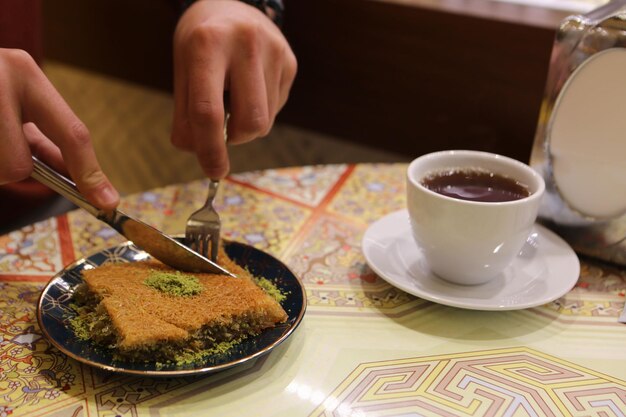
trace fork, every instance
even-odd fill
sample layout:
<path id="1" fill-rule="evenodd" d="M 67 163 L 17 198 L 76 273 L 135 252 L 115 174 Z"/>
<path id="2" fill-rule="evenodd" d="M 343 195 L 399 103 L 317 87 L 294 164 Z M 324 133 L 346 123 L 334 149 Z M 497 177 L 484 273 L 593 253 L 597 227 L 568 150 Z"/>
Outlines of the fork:
<path id="1" fill-rule="evenodd" d="M 204 257 L 208 257 L 211 261 L 216 262 L 220 238 L 221 221 L 219 215 L 213 206 L 213 202 L 219 186 L 219 180 L 214 179 L 210 179 L 207 199 L 203 207 L 191 214 L 186 223 L 185 236 L 185 243 L 193 250 L 197 252 Z M 230 114 L 226 111 L 224 121 L 224 141 L 227 142 L 227 125 Z"/>
<path id="2" fill-rule="evenodd" d="M 201 255 L 208 258 L 214 262 L 216 261 L 220 237 L 221 222 L 218 214 L 213 205 L 213 201 L 219 186 L 219 181 L 211 179 L 209 183 L 208 197 L 203 207 L 191 214 L 186 223 L 185 238 L 186 244 Z M 206 255 L 210 253 L 210 257 Z"/>

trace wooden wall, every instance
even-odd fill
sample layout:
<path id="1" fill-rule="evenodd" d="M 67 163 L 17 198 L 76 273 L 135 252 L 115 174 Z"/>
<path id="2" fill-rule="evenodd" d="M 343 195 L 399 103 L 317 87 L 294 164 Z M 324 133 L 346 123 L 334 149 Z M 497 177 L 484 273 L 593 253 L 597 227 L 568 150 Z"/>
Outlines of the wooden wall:
<path id="1" fill-rule="evenodd" d="M 412 1 L 315 0 L 290 2 L 285 30 L 299 58 L 300 73 L 283 117 L 292 123 L 415 156 L 426 152 L 443 149 L 477 149 L 497 152 L 528 161 L 536 127 L 558 15 L 552 28 L 547 15 L 542 14 L 525 22 L 520 7 L 491 9 L 485 5 L 495 2 L 472 2 L 477 7 L 483 7 L 485 13 L 470 13 L 461 9 L 452 11 L 434 7 L 423 7 Z"/>
<path id="2" fill-rule="evenodd" d="M 0 48 L 14 48 L 23 49 L 29 52 L 37 61 L 41 61 L 43 55 L 41 0 L 0 0 Z"/>
<path id="3" fill-rule="evenodd" d="M 434 0 L 287 0 L 285 32 L 299 58 L 299 73 L 289 101 L 278 120 L 287 123 L 413 156 L 438 149 L 467 148 L 493 151 L 528 161 L 539 111 L 553 38 L 558 19 L 541 12 L 533 14 L 526 8 L 497 5 L 487 0 L 450 2 L 454 7 L 443 7 Z M 65 0 L 61 2 L 44 2 L 44 46 L 47 57 L 163 89 L 171 89 L 171 37 L 177 16 L 174 0 Z"/>
<path id="4" fill-rule="evenodd" d="M 148 86 L 164 89 L 170 89 L 172 84 L 172 37 L 178 14 L 175 0 L 62 0 L 62 1 L 43 1 L 44 31 L 44 49 L 46 58 L 52 59 L 121 78 Z"/>

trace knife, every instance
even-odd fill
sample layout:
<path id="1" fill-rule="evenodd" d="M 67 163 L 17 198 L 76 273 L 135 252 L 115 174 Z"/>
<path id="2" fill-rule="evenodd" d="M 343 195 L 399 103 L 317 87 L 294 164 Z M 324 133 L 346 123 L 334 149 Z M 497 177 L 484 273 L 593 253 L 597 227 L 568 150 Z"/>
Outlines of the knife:
<path id="1" fill-rule="evenodd" d="M 173 238 L 117 209 L 106 211 L 100 209 L 89 203 L 77 189 L 74 182 L 62 175 L 33 156 L 32 159 L 34 167 L 31 177 L 52 189 L 92 215 L 110 226 L 131 241 L 138 247 L 160 261 L 176 269 L 189 272 L 201 272 L 223 274 L 236 278 L 234 274 L 184 245 Z"/>

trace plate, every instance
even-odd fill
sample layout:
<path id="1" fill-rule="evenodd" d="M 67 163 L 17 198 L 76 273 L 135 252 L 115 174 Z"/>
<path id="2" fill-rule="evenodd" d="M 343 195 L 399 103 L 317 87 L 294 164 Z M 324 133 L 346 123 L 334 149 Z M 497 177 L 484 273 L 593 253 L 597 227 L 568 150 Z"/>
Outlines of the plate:
<path id="1" fill-rule="evenodd" d="M 527 243 L 513 263 L 494 279 L 484 284 L 468 286 L 451 283 L 440 278 L 430 271 L 421 251 L 413 239 L 407 210 L 401 210 L 387 215 L 374 223 L 366 230 L 362 242 L 362 249 L 368 264 L 379 276 L 397 288 L 423 299 L 450 306 L 476 310 L 513 310 L 529 308 L 545 304 L 559 298 L 571 290 L 579 279 L 580 265 L 577 255 L 566 242 L 554 233 L 539 224 L 534 225 L 534 245 Z"/>
<path id="2" fill-rule="evenodd" d="M 149 259 L 149 255 L 129 242 L 99 252 L 75 262 L 53 277 L 43 290 L 38 303 L 37 316 L 40 327 L 45 335 L 52 344 L 65 354 L 83 363 L 109 371 L 131 374 L 161 376 L 168 377 L 212 373 L 245 363 L 269 352 L 287 339 L 297 327 L 303 318 L 306 307 L 306 299 L 304 287 L 298 278 L 281 262 L 272 256 L 251 246 L 236 242 L 224 242 L 224 247 L 228 255 L 237 263 L 246 266 L 255 276 L 262 276 L 272 282 L 287 296 L 281 304 L 288 315 L 287 322 L 266 330 L 257 336 L 248 338 L 225 354 L 210 355 L 197 362 L 181 366 L 174 364 L 157 367 L 155 363 L 141 363 L 125 361 L 114 361 L 111 352 L 103 349 L 97 349 L 91 342 L 78 340 L 67 323 L 75 314 L 70 305 L 74 288 L 83 281 L 81 272 L 87 265 L 98 266 L 108 262 L 133 262 Z"/>

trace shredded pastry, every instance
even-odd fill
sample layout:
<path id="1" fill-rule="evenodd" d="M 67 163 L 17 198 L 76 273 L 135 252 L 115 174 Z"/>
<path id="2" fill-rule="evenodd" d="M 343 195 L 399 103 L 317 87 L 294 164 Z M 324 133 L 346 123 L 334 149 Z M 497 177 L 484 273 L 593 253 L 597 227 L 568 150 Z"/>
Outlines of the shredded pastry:
<path id="1" fill-rule="evenodd" d="M 84 283 L 75 291 L 73 307 L 77 314 L 70 322 L 77 336 L 84 341 L 88 339 L 103 347 L 114 349 L 116 359 L 182 364 L 192 362 L 206 355 L 227 351 L 243 339 L 287 320 L 287 314 L 278 302 L 283 296 L 270 281 L 253 277 L 249 272 L 232 261 L 220 247 L 218 262 L 238 277 L 234 278 L 223 275 L 200 273 L 189 274 L 177 272 L 157 261 L 105 264 L 96 268 L 83 270 Z"/>

